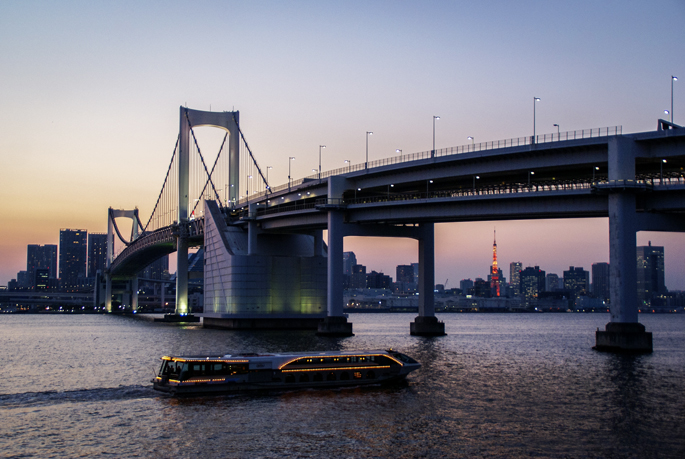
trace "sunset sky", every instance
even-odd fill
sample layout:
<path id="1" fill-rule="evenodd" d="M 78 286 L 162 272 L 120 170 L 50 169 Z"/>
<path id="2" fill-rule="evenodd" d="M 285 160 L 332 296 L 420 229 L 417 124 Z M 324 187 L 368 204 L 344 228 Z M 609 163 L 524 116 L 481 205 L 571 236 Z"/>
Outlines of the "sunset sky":
<path id="1" fill-rule="evenodd" d="M 441 116 L 436 125 L 436 148 L 466 144 L 470 135 L 478 142 L 533 135 L 533 97 L 541 97 L 536 109 L 537 134 L 574 130 L 621 125 L 624 133 L 652 131 L 671 104 L 671 74 L 682 77 L 674 85 L 674 121 L 685 126 L 685 2 L 681 0 L 623 1 L 345 1 L 237 2 L 111 1 L 4 1 L 0 3 L 0 286 L 26 268 L 26 244 L 58 244 L 60 227 L 106 232 L 107 208 L 139 208 L 142 218 L 149 216 L 162 184 L 178 133 L 180 105 L 199 110 L 239 110 L 242 130 L 261 165 L 273 166 L 269 178 L 273 186 L 287 182 L 289 156 L 294 156 L 293 177 L 304 177 L 318 166 L 318 145 L 326 144 L 321 163 L 325 171 L 342 167 L 346 158 L 355 163 L 364 162 L 366 130 L 375 132 L 369 143 L 369 160 L 431 149 L 433 115 Z M 491 255 L 493 230 L 496 226 L 499 260 L 507 278 L 509 262 L 516 261 L 559 274 L 571 265 L 589 268 L 593 262 L 609 261 L 607 219 L 439 224 L 436 231 L 436 282 L 457 286 L 461 279 L 487 276 Z M 395 265 L 417 262 L 417 242 L 405 240 L 346 238 L 345 249 L 354 251 L 360 264 L 395 277 Z M 685 290 L 685 234 L 638 233 L 638 244 L 665 245 L 667 288 Z M 205 129 L 199 135 L 212 148 L 218 137 Z"/>

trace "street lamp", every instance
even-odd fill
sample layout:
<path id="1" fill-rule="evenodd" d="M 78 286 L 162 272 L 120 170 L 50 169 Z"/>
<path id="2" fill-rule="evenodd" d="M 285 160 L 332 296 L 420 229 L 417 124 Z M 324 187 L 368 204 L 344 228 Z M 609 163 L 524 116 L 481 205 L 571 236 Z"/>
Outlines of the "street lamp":
<path id="1" fill-rule="evenodd" d="M 596 165 L 593 169 L 593 176 L 592 181 L 594 184 L 595 180 L 595 171 L 599 171 L 599 167 L 597 166 Z"/>
<path id="2" fill-rule="evenodd" d="M 537 97 L 534 97 L 534 132 L 533 139 L 532 143 L 536 143 L 536 102 L 541 100 Z"/>
<path id="3" fill-rule="evenodd" d="M 431 152 L 431 157 L 434 157 L 435 155 L 435 121 L 440 119 L 440 116 L 433 116 L 433 148 Z"/>
<path id="4" fill-rule="evenodd" d="M 560 138 L 560 125 L 558 124 L 553 124 L 554 127 L 557 127 L 558 131 L 558 141 Z"/>
<path id="5" fill-rule="evenodd" d="M 467 140 L 471 140 L 472 141 L 472 145 L 476 144 L 475 143 L 475 140 L 473 136 L 469 136 L 468 135 Z"/>
<path id="6" fill-rule="evenodd" d="M 319 173 L 318 178 L 320 181 L 321 177 L 321 149 L 327 147 L 324 145 L 319 145 Z"/>
<path id="7" fill-rule="evenodd" d="M 673 123 L 673 82 L 678 80 L 679 79 L 675 76 L 671 76 L 671 105 L 670 118 L 670 122 Z"/>
<path id="8" fill-rule="evenodd" d="M 528 187 L 530 187 L 531 183 L 531 175 L 533 175 L 536 173 L 533 171 L 528 171 Z"/>
<path id="9" fill-rule="evenodd" d="M 249 187 L 250 181 L 248 180 L 252 179 L 253 176 L 252 175 L 248 175 L 247 177 L 246 184 L 246 198 L 249 198 Z"/>
<path id="10" fill-rule="evenodd" d="M 666 159 L 662 159 L 662 161 L 660 164 L 660 184 L 663 184 L 663 164 L 667 163 L 667 161 Z"/>
<path id="11" fill-rule="evenodd" d="M 366 156 L 365 169 L 368 169 L 368 137 L 374 133 L 370 131 L 367 131 L 366 134 Z"/>
<path id="12" fill-rule="evenodd" d="M 473 176 L 473 188 L 475 192 L 475 190 L 476 180 L 481 178 L 477 175 Z"/>
<path id="13" fill-rule="evenodd" d="M 344 160 L 345 165 L 346 164 L 349 164 L 348 172 L 351 172 L 351 164 L 350 160 L 346 160 L 348 159 Z"/>
<path id="14" fill-rule="evenodd" d="M 291 161 L 296 159 L 294 158 L 296 157 L 289 157 L 289 166 L 288 181 L 288 185 L 290 191 L 291 183 Z"/>
<path id="15" fill-rule="evenodd" d="M 399 153 L 400 157 L 400 161 L 401 160 L 402 154 L 402 149 L 396 149 L 396 152 Z"/>

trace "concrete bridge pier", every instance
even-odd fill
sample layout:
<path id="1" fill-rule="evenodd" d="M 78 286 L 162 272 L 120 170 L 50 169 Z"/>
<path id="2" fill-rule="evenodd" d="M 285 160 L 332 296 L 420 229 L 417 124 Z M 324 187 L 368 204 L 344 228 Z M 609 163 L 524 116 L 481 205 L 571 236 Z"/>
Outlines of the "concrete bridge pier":
<path id="1" fill-rule="evenodd" d="M 330 209 L 328 215 L 327 293 L 327 316 L 318 324 L 317 335 L 326 336 L 353 336 L 352 324 L 348 322 L 343 312 L 344 295 L 342 282 L 343 274 L 343 241 L 345 234 L 343 212 L 339 209 Z M 341 177 L 329 177 L 328 192 L 329 199 L 341 199 L 345 186 L 345 179 Z"/>
<path id="2" fill-rule="evenodd" d="M 596 344 L 593 349 L 614 352 L 652 352 L 652 332 L 645 332 L 645 327 L 638 322 L 636 241 L 636 234 L 639 228 L 639 220 L 636 210 L 636 190 L 625 187 L 626 181 L 635 181 L 635 159 L 639 152 L 635 141 L 628 138 L 616 137 L 609 142 L 608 157 L 609 181 L 615 180 L 618 185 L 608 196 L 610 253 L 610 306 L 611 320 L 606 326 L 604 331 L 596 330 Z"/>
<path id="3" fill-rule="evenodd" d="M 444 322 L 440 322 L 435 316 L 434 303 L 435 270 L 434 261 L 434 223 L 423 223 L 419 225 L 419 283 L 418 287 L 419 293 L 419 314 L 414 321 L 410 323 L 410 334 L 421 336 L 441 336 L 445 335 L 445 331 Z"/>

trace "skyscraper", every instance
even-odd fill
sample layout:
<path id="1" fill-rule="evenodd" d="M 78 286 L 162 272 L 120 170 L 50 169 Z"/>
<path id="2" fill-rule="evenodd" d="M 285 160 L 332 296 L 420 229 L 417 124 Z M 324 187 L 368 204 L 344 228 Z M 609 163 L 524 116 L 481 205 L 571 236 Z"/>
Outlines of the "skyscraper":
<path id="1" fill-rule="evenodd" d="M 87 247 L 87 230 L 60 229 L 59 259 L 59 273 L 62 288 L 73 288 L 78 286 L 81 282 L 79 278 L 84 279 L 86 275 Z"/>
<path id="2" fill-rule="evenodd" d="M 550 292 L 552 292 L 559 289 L 559 277 L 557 274 L 553 273 L 549 273 L 546 275 L 545 282 L 545 291 Z"/>
<path id="3" fill-rule="evenodd" d="M 564 285 L 564 289 L 573 292 L 575 298 L 586 295 L 589 291 L 589 272 L 584 270 L 582 267 L 578 267 L 570 266 L 568 270 L 563 273 Z"/>
<path id="4" fill-rule="evenodd" d="M 512 289 L 513 296 L 518 297 L 521 295 L 521 283 L 520 274 L 522 270 L 522 262 L 510 262 L 510 285 Z"/>
<path id="5" fill-rule="evenodd" d="M 27 246 L 27 269 L 28 281 L 31 287 L 36 287 L 36 279 L 35 274 L 37 269 L 48 269 L 48 277 L 53 279 L 57 278 L 57 245 L 40 245 L 32 244 Z M 44 276 L 43 272 L 40 277 Z"/>
<path id="6" fill-rule="evenodd" d="M 656 295 L 667 293 L 664 280 L 665 276 L 664 269 L 664 247 L 660 246 L 652 246 L 650 241 L 648 246 L 637 247 L 637 291 L 638 301 L 642 304 L 649 305 L 652 298 Z"/>
<path id="7" fill-rule="evenodd" d="M 88 236 L 88 264 L 87 277 L 94 277 L 99 269 L 102 273 L 106 267 L 106 259 L 107 249 L 106 245 L 107 241 L 107 233 L 90 233 Z"/>
<path id="8" fill-rule="evenodd" d="M 523 296 L 526 307 L 532 307 L 536 302 L 540 292 L 544 291 L 545 285 L 545 271 L 540 270 L 539 266 L 528 267 L 521 271 L 520 275 L 521 283 L 521 295 Z"/>
<path id="9" fill-rule="evenodd" d="M 353 266 L 357 264 L 357 260 L 354 252 L 343 252 L 343 274 L 350 277 L 353 273 Z"/>
<path id="10" fill-rule="evenodd" d="M 606 301 L 610 298 L 610 277 L 609 264 L 604 262 L 599 263 L 594 263 L 592 266 L 592 290 L 594 297 L 601 299 L 601 300 Z"/>

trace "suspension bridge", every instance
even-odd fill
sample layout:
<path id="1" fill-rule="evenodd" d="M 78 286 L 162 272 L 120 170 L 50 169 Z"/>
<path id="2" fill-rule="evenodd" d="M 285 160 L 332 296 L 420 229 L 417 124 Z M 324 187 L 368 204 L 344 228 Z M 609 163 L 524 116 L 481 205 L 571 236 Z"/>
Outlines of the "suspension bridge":
<path id="1" fill-rule="evenodd" d="M 101 294 L 108 311 L 112 310 L 112 282 L 126 281 L 127 305 L 136 308 L 137 273 L 157 258 L 176 251 L 178 261 L 176 283 L 176 316 L 181 320 L 188 315 L 188 247 L 204 246 L 204 326 L 227 328 L 316 328 L 320 334 L 351 335 L 352 325 L 343 314 L 342 257 L 344 236 L 406 237 L 418 240 L 420 313 L 410 325 L 412 335 L 444 335 L 444 325 L 435 318 L 433 306 L 434 266 L 434 224 L 440 222 L 523 219 L 608 217 L 610 238 L 611 320 L 604 331 L 597 331 L 597 348 L 606 349 L 651 350 L 651 336 L 638 321 L 636 258 L 636 231 L 685 231 L 685 129 L 660 119 L 655 131 L 624 135 L 620 126 L 516 138 L 417 153 L 353 165 L 271 187 L 239 127 L 239 112 L 204 112 L 181 107 L 179 132 L 167 172 L 153 212 L 144 225 L 135 211 L 109 210 L 108 247 L 113 247 L 115 234 L 127 247 L 116 256 L 108 250 L 108 268 Z M 192 128 L 209 125 L 226 131 L 215 161 L 208 165 Z M 130 238 L 123 237 L 116 224 L 117 217 L 133 220 Z"/>

